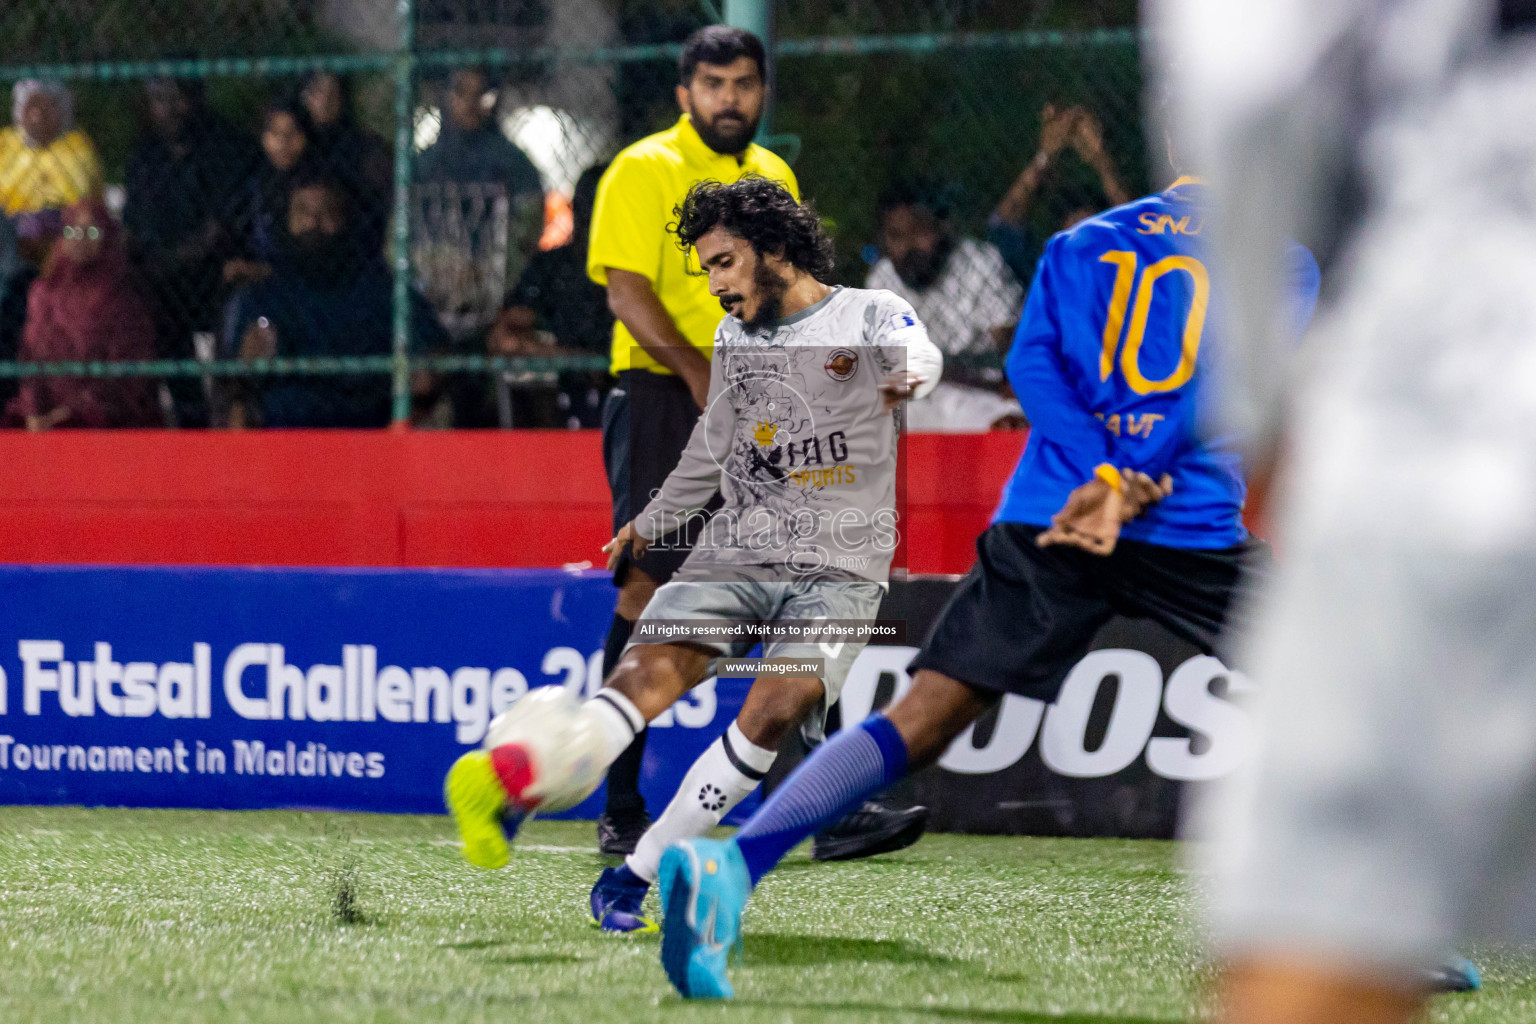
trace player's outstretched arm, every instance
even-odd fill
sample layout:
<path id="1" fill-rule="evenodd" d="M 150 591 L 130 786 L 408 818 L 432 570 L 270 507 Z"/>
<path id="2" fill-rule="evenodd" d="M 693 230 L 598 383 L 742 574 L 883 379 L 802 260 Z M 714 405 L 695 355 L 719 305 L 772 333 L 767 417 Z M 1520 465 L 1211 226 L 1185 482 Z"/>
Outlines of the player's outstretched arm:
<path id="1" fill-rule="evenodd" d="M 909 303 L 887 292 L 873 337 L 866 335 L 867 342 L 876 348 L 884 350 L 885 356 L 900 368 L 886 375 L 879 385 L 885 411 L 890 411 L 907 399 L 921 399 L 933 391 L 942 378 L 944 366 L 943 352 L 930 339 L 924 326 Z"/>
<path id="2" fill-rule="evenodd" d="M 635 550 L 637 554 L 649 543 L 678 529 L 688 517 L 702 510 L 719 488 L 722 472 L 721 463 L 730 451 L 736 422 L 734 409 L 726 395 L 720 359 L 712 359 L 709 388 L 704 407 L 677 465 L 668 476 L 657 494 L 626 527 L 635 541 L 645 543 Z"/>
<path id="3" fill-rule="evenodd" d="M 921 376 L 908 370 L 897 370 L 886 376 L 879 385 L 885 411 L 891 411 L 903 402 L 914 397 L 916 391 L 926 380 Z"/>
<path id="4" fill-rule="evenodd" d="M 943 354 L 920 327 L 902 332 L 909 336 L 902 342 L 906 356 L 906 367 L 888 374 L 879 386 L 885 410 L 889 412 L 905 400 L 925 398 L 937 385 L 943 373 Z"/>

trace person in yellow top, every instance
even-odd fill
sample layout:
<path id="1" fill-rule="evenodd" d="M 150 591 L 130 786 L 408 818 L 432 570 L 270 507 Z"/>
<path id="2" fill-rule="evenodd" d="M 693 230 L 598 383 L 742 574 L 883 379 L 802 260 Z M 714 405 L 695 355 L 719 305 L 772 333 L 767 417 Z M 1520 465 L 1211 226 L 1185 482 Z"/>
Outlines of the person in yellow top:
<path id="1" fill-rule="evenodd" d="M 94 145 L 84 133 L 73 126 L 73 105 L 71 93 L 58 83 L 22 79 L 13 88 L 13 125 L 0 130 L 0 212 L 16 221 L 16 232 L 26 257 L 38 262 L 62 227 L 62 209 L 81 200 L 101 194 L 102 171 Z"/>
<path id="2" fill-rule="evenodd" d="M 698 401 L 704 398 L 715 330 L 724 313 L 718 301 L 709 295 L 707 279 L 688 266 L 687 257 L 665 230 L 677 205 L 693 184 L 705 179 L 728 183 L 753 174 L 783 183 L 799 199 L 798 183 L 790 167 L 774 153 L 751 142 L 762 108 L 764 92 L 758 57 L 748 52 L 730 58 L 740 40 L 750 40 L 760 52 L 761 44 L 746 31 L 713 25 L 690 38 L 683 56 L 685 82 L 677 87 L 677 99 L 685 112 L 672 127 L 642 139 L 620 152 L 601 181 L 596 202 L 588 261 L 589 276 L 609 290 L 610 302 L 627 308 L 640 292 L 653 296 L 656 313 L 664 310 L 674 329 L 659 336 L 643 313 L 630 309 L 635 325 L 618 308 L 612 348 L 612 373 L 640 369 L 680 375 Z M 701 358 L 658 351 L 685 344 L 697 350 Z M 706 56 L 730 60 L 723 65 L 702 59 Z"/>
<path id="3" fill-rule="evenodd" d="M 785 161 L 753 142 L 766 100 L 766 54 L 761 40 L 743 29 L 715 25 L 696 31 L 683 45 L 676 96 L 683 113 L 676 125 L 636 142 L 618 154 L 599 184 L 592 222 L 587 268 L 591 279 L 606 287 L 609 307 L 615 315 L 611 369 L 619 380 L 603 406 L 604 460 L 612 495 L 615 532 L 642 508 L 678 462 L 707 394 L 714 333 L 725 312 L 666 228 L 691 186 L 704 179 L 731 182 L 751 173 L 784 183 L 798 199 L 798 183 Z M 621 594 L 604 651 L 603 676 L 612 670 L 638 616 L 658 586 L 672 576 L 689 552 L 692 536 L 673 535 L 636 558 L 626 551 L 613 576 Z M 610 771 L 605 813 L 599 821 L 599 841 L 604 853 L 629 853 L 649 822 L 637 784 L 645 737 L 643 732 Z"/>

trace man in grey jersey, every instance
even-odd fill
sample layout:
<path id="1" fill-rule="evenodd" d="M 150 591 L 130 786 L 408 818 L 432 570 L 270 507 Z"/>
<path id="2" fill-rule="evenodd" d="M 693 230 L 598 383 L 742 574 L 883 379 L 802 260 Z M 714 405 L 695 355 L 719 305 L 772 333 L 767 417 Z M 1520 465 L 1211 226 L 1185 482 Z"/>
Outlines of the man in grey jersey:
<path id="1" fill-rule="evenodd" d="M 593 917 L 608 931 L 653 930 L 640 906 L 669 844 L 705 833 L 763 780 L 787 731 L 800 725 L 813 743 L 877 615 L 897 542 L 897 405 L 926 393 L 940 380 L 942 357 L 908 303 L 888 292 L 828 286 L 833 256 L 816 214 L 777 183 L 749 177 L 733 184 L 703 183 L 692 190 L 678 211 L 678 244 L 693 251 L 728 316 L 717 330 L 707 405 L 679 462 L 657 495 L 606 547 L 611 559 L 672 534 L 719 490 L 724 505 L 708 520 L 677 577 L 660 588 L 636 623 L 634 636 L 593 705 L 609 719 L 615 706 L 634 732 L 711 674 L 718 658 L 745 655 L 760 639 L 769 663 L 757 677 L 736 720 L 688 771 L 675 797 L 621 867 L 605 871 L 591 894 Z"/>
<path id="2" fill-rule="evenodd" d="M 1185 823 L 1211 876 L 1213 943 L 1227 961 L 1223 1017 L 1232 1024 L 1337 1021 L 1396 1024 L 1413 1018 L 1427 994 L 1420 968 L 1458 938 L 1536 934 L 1536 677 L 1528 663 L 1536 638 L 1536 373 L 1536 73 L 1536 3 L 1513 0 L 1162 0 L 1157 36 L 1181 50 L 1174 77 L 1187 145 L 1211 175 L 1223 208 L 1212 224 L 1228 279 L 1231 389 L 1222 419 L 1286 452 L 1280 494 L 1280 563 L 1245 639 L 1246 665 L 1260 685 L 1258 755 Z M 1280 276 L 1267 248 L 1288 234 L 1311 246 L 1335 282 L 1297 366 L 1278 335 Z"/>

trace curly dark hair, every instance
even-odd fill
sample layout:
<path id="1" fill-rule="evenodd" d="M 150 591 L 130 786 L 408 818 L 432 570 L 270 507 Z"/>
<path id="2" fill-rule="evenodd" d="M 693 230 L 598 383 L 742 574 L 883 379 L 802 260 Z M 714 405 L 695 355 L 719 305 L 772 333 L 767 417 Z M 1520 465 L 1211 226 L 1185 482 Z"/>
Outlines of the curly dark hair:
<path id="1" fill-rule="evenodd" d="M 729 185 L 712 180 L 696 183 L 673 212 L 678 219 L 668 227 L 685 253 L 694 247 L 699 239 L 717 226 L 747 241 L 757 254 L 777 256 L 821 282 L 831 284 L 835 267 L 834 247 L 811 203 L 799 203 L 782 184 L 751 174 Z"/>

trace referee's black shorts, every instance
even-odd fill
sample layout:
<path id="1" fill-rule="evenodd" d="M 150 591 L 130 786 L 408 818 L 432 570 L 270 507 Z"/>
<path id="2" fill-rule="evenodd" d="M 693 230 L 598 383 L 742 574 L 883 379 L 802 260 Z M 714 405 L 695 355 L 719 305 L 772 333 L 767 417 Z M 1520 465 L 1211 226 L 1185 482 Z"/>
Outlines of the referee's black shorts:
<path id="1" fill-rule="evenodd" d="M 1038 547 L 1035 541 L 1042 528 L 1018 523 L 994 523 L 978 538 L 976 563 L 948 600 L 908 671 L 929 669 L 981 689 L 1053 701 L 1067 672 L 1086 653 L 1097 630 L 1114 615 L 1153 620 L 1206 653 L 1212 653 L 1237 595 L 1268 562 L 1268 546 L 1254 539 L 1224 550 L 1192 550 L 1121 540 L 1111 555 L 1103 557 L 1065 546 Z"/>
<path id="2" fill-rule="evenodd" d="M 603 457 L 611 494 L 615 532 L 642 510 L 678 463 L 701 412 L 682 378 L 640 370 L 619 372 L 617 385 L 608 393 L 602 412 Z M 688 526 L 651 545 L 639 560 L 626 552 L 613 574 L 616 586 L 624 584 L 630 565 L 639 568 L 658 583 L 665 583 L 681 566 L 703 526 L 704 517 L 689 517 Z M 719 507 L 718 494 L 706 508 L 710 512 Z"/>

